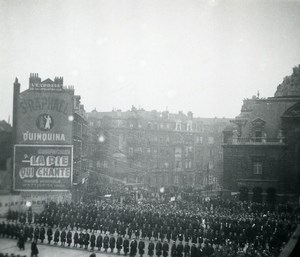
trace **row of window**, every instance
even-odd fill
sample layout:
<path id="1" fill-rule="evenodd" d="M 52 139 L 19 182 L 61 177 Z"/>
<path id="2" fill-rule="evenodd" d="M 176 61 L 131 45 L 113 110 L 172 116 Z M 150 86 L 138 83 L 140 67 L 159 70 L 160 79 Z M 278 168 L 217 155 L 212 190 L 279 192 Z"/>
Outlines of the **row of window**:
<path id="1" fill-rule="evenodd" d="M 144 149 L 143 147 L 139 146 L 137 147 L 128 147 L 128 154 L 129 156 L 133 156 L 135 154 L 142 154 L 144 153 L 149 154 L 153 153 L 151 154 L 157 155 L 158 153 L 170 156 L 170 150 L 173 150 L 169 148 L 152 148 L 148 147 Z M 182 147 L 175 147 L 175 157 L 179 158 L 183 155 L 182 152 L 183 149 L 184 150 L 184 156 L 187 157 L 194 153 L 194 149 L 193 146 L 185 146 L 184 149 L 180 148 Z M 212 158 L 214 154 L 214 150 L 213 149 L 209 149 L 209 157 Z M 200 154 L 200 152 L 198 149 L 197 153 Z M 221 150 L 220 153 L 222 154 Z"/>
<path id="2" fill-rule="evenodd" d="M 119 127 L 124 128 L 128 127 L 132 129 L 136 128 L 141 129 L 144 127 L 150 130 L 160 130 L 158 129 L 165 130 L 187 131 L 195 131 L 202 132 L 211 131 L 212 128 L 215 132 L 221 133 L 223 130 L 224 126 L 214 126 L 204 125 L 200 123 L 186 122 L 177 121 L 175 122 L 163 122 L 159 123 L 155 122 L 149 122 L 145 125 L 143 126 L 141 123 L 130 120 L 112 120 L 108 122 L 106 121 L 96 120 L 98 121 L 90 121 L 89 124 L 91 126 L 96 126 Z"/>
<path id="3" fill-rule="evenodd" d="M 183 135 L 177 134 L 171 139 L 169 135 L 165 136 L 158 136 L 154 135 L 150 137 L 148 135 L 147 142 L 149 143 L 154 142 L 158 142 L 162 143 L 167 142 L 165 143 L 179 142 L 194 143 L 195 140 L 196 142 L 196 144 L 203 144 L 204 142 L 204 137 L 202 136 L 196 136 L 194 139 L 193 135 Z M 127 136 L 127 140 L 129 141 L 134 140 L 140 140 L 144 138 L 142 137 L 146 137 L 146 135 L 142 135 L 142 133 L 135 133 L 135 134 Z M 215 143 L 215 141 L 214 137 L 210 136 L 209 135 L 206 142 L 211 145 Z"/>
<path id="4" fill-rule="evenodd" d="M 148 162 L 148 164 L 143 166 L 145 166 L 145 168 L 164 169 L 173 168 L 173 164 L 167 161 L 163 162 L 158 162 L 152 161 L 154 162 Z M 188 169 L 193 169 L 194 165 L 192 160 L 186 160 L 184 161 L 176 161 L 175 164 L 175 170 L 180 172 L 183 168 Z M 96 161 L 96 168 L 109 168 L 110 166 L 115 168 L 119 166 L 124 166 L 123 163 L 119 163 L 119 162 L 115 160 L 110 162 L 106 161 Z M 128 165 L 130 168 L 143 167 L 142 162 L 138 161 L 136 162 L 129 162 Z M 90 168 L 93 168 L 93 161 L 89 161 Z M 209 162 L 209 166 L 212 170 L 213 166 L 212 162 Z"/>

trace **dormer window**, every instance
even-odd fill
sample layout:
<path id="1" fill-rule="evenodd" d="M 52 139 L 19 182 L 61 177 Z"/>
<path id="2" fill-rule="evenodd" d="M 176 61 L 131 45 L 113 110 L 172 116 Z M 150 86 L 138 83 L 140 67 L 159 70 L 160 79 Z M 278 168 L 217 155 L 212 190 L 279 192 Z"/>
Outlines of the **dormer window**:
<path id="1" fill-rule="evenodd" d="M 262 142 L 264 137 L 266 136 L 265 129 L 265 121 L 260 118 L 257 118 L 251 122 L 252 124 L 252 137 L 255 142 Z"/>
<path id="2" fill-rule="evenodd" d="M 192 131 L 192 122 L 188 122 L 187 125 L 187 129 L 188 131 Z"/>

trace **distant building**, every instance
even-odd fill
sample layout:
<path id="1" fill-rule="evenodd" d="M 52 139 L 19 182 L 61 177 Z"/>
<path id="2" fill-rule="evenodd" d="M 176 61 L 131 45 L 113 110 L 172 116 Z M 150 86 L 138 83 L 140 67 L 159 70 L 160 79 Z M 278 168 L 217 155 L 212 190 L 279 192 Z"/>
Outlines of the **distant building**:
<path id="1" fill-rule="evenodd" d="M 293 68 L 293 74 L 285 78 L 282 84 L 278 86 L 274 97 L 262 98 L 258 96 L 254 96 L 250 99 L 245 99 L 240 114 L 235 119 L 231 120 L 231 125 L 227 126 L 224 131 L 224 187 L 232 191 L 240 191 L 247 195 L 247 192 L 253 193 L 253 197 L 260 202 L 264 194 L 268 197 L 273 194 L 295 195 L 299 194 L 300 186 L 300 154 L 299 150 L 300 142 L 300 66 Z"/>
<path id="2" fill-rule="evenodd" d="M 12 126 L 5 121 L 3 120 L 1 121 L 0 122 L 0 194 L 6 194 L 10 193 L 11 189 L 12 182 L 11 177 L 11 171 L 12 149 Z"/>
<path id="3" fill-rule="evenodd" d="M 223 141 L 222 132 L 230 120 L 223 118 L 195 118 L 191 111 L 186 115 L 181 112 L 176 114 L 167 112 L 147 111 L 133 107 L 130 111 L 115 110 L 111 112 L 99 112 L 95 110 L 87 114 L 90 128 L 89 155 L 89 169 L 117 178 L 127 183 L 139 183 L 153 188 L 168 187 L 191 187 L 201 189 L 219 189 L 222 178 L 223 154 L 221 145 Z"/>

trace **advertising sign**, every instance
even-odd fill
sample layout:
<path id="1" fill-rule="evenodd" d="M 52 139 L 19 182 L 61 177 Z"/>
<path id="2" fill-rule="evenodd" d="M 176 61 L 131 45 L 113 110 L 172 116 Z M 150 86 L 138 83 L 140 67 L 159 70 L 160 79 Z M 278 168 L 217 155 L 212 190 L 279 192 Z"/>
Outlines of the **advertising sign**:
<path id="1" fill-rule="evenodd" d="M 63 145 L 72 144 L 72 124 L 73 104 L 72 95 L 67 92 L 47 92 L 25 91 L 19 97 L 17 113 L 17 138 L 16 142 L 20 144 L 50 144 L 48 145 L 59 144 Z"/>
<path id="2" fill-rule="evenodd" d="M 14 150 L 14 190 L 19 191 L 63 191 L 70 190 L 72 185 L 72 181 L 73 169 L 72 165 L 73 153 L 73 145 L 15 145 Z"/>

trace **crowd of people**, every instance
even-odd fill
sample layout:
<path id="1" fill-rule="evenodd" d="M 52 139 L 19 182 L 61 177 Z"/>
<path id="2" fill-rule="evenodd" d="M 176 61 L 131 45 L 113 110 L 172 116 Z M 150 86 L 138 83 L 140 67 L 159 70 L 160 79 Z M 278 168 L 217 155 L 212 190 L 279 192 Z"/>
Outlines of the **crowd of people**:
<path id="1" fill-rule="evenodd" d="M 28 215 L 25 224 L 24 214 L 14 215 L 20 218 L 16 221 L 8 221 L 0 224 L 0 236 L 17 238 L 21 247 L 27 240 L 75 248 L 80 248 L 107 252 L 108 251 L 131 256 L 146 254 L 150 256 L 192 257 L 211 256 L 221 257 L 226 256 L 278 256 L 283 246 L 287 242 L 300 220 L 299 211 L 287 204 L 279 204 L 272 208 L 264 204 L 255 203 L 226 201 L 219 199 L 204 200 L 197 203 L 183 200 L 168 202 L 147 198 L 141 201 L 133 201 L 122 202 L 109 199 L 92 203 L 58 203 L 50 202 L 39 215 L 34 215 L 33 223 L 28 223 Z"/>

